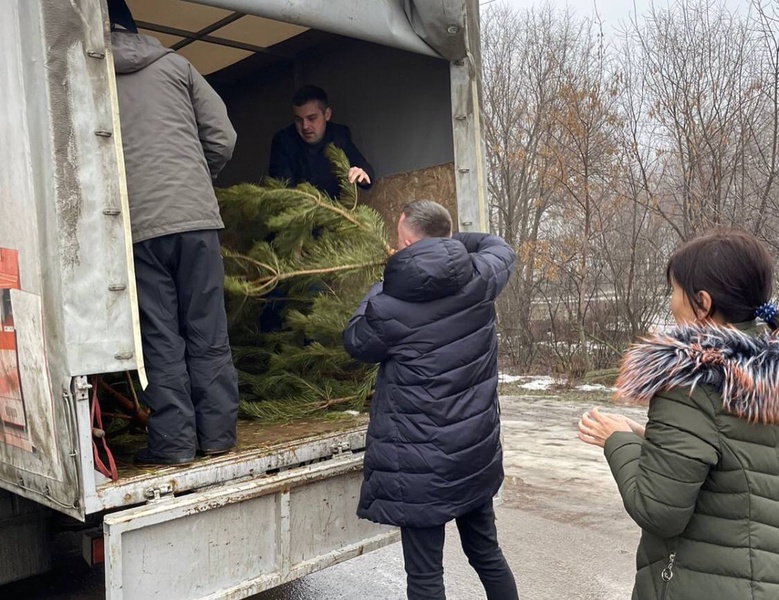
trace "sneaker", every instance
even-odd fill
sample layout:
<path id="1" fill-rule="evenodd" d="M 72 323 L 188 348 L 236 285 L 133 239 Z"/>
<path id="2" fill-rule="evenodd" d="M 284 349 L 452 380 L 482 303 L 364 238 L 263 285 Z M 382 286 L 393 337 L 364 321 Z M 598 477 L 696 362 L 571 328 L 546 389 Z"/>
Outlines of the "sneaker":
<path id="1" fill-rule="evenodd" d="M 192 463 L 196 457 L 174 457 L 157 455 L 150 452 L 150 450 L 146 447 L 139 450 L 136 454 L 134 460 L 135 465 L 163 466 L 182 465 Z"/>

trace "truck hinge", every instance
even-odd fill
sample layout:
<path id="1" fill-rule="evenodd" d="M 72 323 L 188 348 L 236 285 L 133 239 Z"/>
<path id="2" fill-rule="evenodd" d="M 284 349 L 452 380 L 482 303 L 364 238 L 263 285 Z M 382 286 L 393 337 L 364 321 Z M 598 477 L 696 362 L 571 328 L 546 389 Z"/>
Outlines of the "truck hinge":
<path id="1" fill-rule="evenodd" d="M 173 497 L 173 488 L 172 484 L 164 484 L 159 486 L 148 488 L 144 490 L 144 496 L 147 500 L 148 503 L 151 503 L 163 500 L 167 498 Z"/>
<path id="2" fill-rule="evenodd" d="M 85 401 L 89 400 L 89 391 L 92 387 L 86 376 L 76 376 L 74 380 L 73 390 L 76 401 Z M 67 390 L 62 392 L 66 394 Z"/>
<path id="3" fill-rule="evenodd" d="M 351 444 L 344 442 L 337 444 L 333 445 L 331 448 L 333 455 L 338 455 L 342 454 L 351 450 Z"/>

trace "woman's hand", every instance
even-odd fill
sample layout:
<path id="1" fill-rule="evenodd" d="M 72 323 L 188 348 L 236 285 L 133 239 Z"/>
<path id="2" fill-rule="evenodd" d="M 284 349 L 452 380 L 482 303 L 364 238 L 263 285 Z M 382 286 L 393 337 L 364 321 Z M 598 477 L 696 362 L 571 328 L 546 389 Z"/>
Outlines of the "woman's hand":
<path id="1" fill-rule="evenodd" d="M 623 416 L 609 413 L 601 413 L 599 407 L 597 407 L 585 413 L 581 418 L 578 425 L 579 432 L 578 435 L 579 439 L 586 443 L 602 447 L 604 446 L 606 441 L 611 434 L 617 431 L 631 431 L 641 436 L 643 433 L 643 427 L 634 421 Z M 642 431 L 640 434 L 634 428 L 634 426 Z"/>
<path id="2" fill-rule="evenodd" d="M 623 419 L 630 427 L 631 431 L 640 437 L 643 438 L 645 434 L 645 426 L 625 416 L 621 415 L 612 415 L 616 417 Z"/>

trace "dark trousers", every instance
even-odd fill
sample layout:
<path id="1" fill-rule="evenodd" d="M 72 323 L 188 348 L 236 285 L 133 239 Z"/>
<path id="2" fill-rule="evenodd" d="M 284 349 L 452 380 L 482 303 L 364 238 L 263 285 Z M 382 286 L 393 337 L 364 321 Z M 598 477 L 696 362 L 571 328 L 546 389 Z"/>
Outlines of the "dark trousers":
<path id="1" fill-rule="evenodd" d="M 148 447 L 151 454 L 162 457 L 189 458 L 194 456 L 197 444 L 202 450 L 217 450 L 229 448 L 235 444 L 238 403 L 237 375 L 233 364 L 228 338 L 224 299 L 224 271 L 217 230 L 202 230 L 162 236 L 133 244 L 144 358 L 149 384 L 142 397 L 151 410 L 148 423 Z"/>
<path id="2" fill-rule="evenodd" d="M 518 600 L 518 593 L 513 575 L 498 544 L 493 506 L 491 500 L 483 506 L 456 519 L 463 549 L 471 565 L 476 571 L 485 589 L 488 600 Z M 407 600 L 446 600 L 443 579 L 443 548 L 445 536 L 445 524 L 430 528 L 401 528 L 401 537 L 407 581 Z"/>

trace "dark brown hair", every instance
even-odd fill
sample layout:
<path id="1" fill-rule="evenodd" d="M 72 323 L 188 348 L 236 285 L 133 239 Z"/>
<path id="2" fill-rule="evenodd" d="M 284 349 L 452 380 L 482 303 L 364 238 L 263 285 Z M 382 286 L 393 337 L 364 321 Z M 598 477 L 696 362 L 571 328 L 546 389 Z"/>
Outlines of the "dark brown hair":
<path id="1" fill-rule="evenodd" d="M 447 209 L 438 203 L 431 200 L 419 200 L 409 203 L 404 207 L 402 212 L 405 216 L 405 224 L 418 235 L 424 237 L 450 237 L 452 232 L 452 222 L 450 214 Z"/>
<path id="2" fill-rule="evenodd" d="M 698 293 L 705 290 L 711 296 L 712 302 L 710 314 L 718 313 L 728 323 L 744 322 L 754 319 L 756 309 L 771 299 L 773 280 L 773 260 L 763 245 L 753 234 L 737 229 L 718 229 L 686 242 L 675 251 L 668 263 L 666 274 L 669 285 L 674 282 L 682 289 L 691 306 L 702 309 Z M 775 318 L 768 325 L 773 329 L 777 328 L 779 319 Z"/>
<path id="3" fill-rule="evenodd" d="M 303 85 L 297 89 L 293 96 L 292 101 L 293 106 L 298 107 L 302 106 L 311 101 L 316 101 L 323 112 L 329 107 L 329 103 L 327 93 L 320 87 L 312 85 Z"/>

